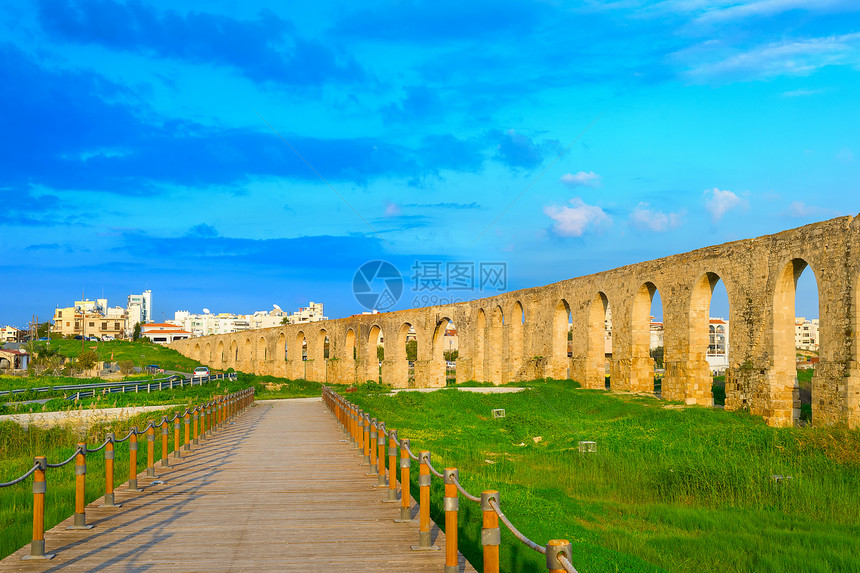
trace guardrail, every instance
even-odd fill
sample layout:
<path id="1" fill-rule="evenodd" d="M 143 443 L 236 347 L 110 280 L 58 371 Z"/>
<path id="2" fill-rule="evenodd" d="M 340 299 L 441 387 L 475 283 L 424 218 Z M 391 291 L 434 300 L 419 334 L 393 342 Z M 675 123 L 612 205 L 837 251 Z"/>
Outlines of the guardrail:
<path id="1" fill-rule="evenodd" d="M 148 393 L 154 390 L 172 389 L 176 386 L 181 387 L 199 385 L 213 381 L 226 379 L 232 381 L 236 381 L 238 377 L 236 373 L 232 372 L 227 374 L 222 373 L 211 376 L 186 378 L 179 375 L 173 375 L 144 382 L 140 381 L 106 382 L 101 383 L 28 388 L 0 391 L 0 396 L 6 396 L 34 391 L 40 393 L 53 392 L 76 391 L 76 393 L 66 397 L 67 401 L 94 396 L 100 388 L 102 394 L 119 393 L 146 391 Z"/>
<path id="2" fill-rule="evenodd" d="M 155 477 L 154 454 L 155 428 L 161 427 L 162 467 L 169 467 L 168 450 L 168 423 L 173 421 L 175 430 L 174 447 L 174 458 L 181 458 L 181 450 L 191 451 L 191 443 L 198 446 L 200 437 L 209 437 L 231 419 L 251 406 L 254 401 L 254 387 L 224 396 L 217 396 L 212 400 L 186 410 L 181 414 L 177 412 L 171 419 L 164 415 L 159 423 L 151 421 L 140 431 L 135 425 L 124 438 L 118 440 L 112 432 L 101 445 L 91 448 L 82 442 L 77 444 L 74 452 L 68 459 L 56 464 L 50 464 L 44 456 L 34 457 L 34 464 L 26 473 L 11 481 L 0 484 L 0 488 L 16 485 L 33 475 L 33 533 L 30 554 L 22 559 L 52 559 L 56 554 L 45 554 L 44 526 L 45 496 L 47 489 L 47 469 L 60 468 L 75 460 L 75 499 L 74 522 L 68 529 L 89 529 L 95 526 L 86 523 L 85 502 L 86 455 L 105 449 L 105 494 L 103 507 L 118 508 L 122 504 L 116 504 L 114 494 L 114 445 L 129 440 L 129 466 L 128 491 L 140 491 L 137 482 L 137 466 L 138 436 L 146 434 L 147 448 L 147 477 Z M 180 442 L 180 423 L 183 419 L 185 428 L 184 443 Z M 192 433 L 191 416 L 194 420 Z"/>
<path id="3" fill-rule="evenodd" d="M 324 403 L 343 427 L 346 434 L 363 455 L 364 462 L 370 466 L 369 475 L 377 475 L 377 487 L 385 487 L 385 456 L 387 439 L 388 469 L 388 490 L 386 502 L 397 503 L 397 451 L 400 447 L 400 518 L 394 521 L 413 523 L 411 515 L 410 471 L 413 460 L 419 462 L 419 530 L 418 545 L 411 547 L 415 551 L 441 549 L 431 544 L 430 519 L 430 489 L 433 477 L 441 479 L 444 485 L 445 538 L 445 573 L 458 572 L 458 526 L 459 493 L 470 502 L 479 503 L 482 513 L 481 543 L 483 547 L 484 573 L 499 573 L 500 521 L 518 540 L 529 548 L 546 556 L 547 570 L 552 573 L 578 573 L 571 562 L 572 557 L 570 541 L 564 539 L 550 540 L 545 546 L 534 542 L 521 533 L 501 510 L 499 492 L 494 490 L 483 491 L 480 496 L 471 495 L 460 483 L 458 469 L 446 467 L 441 473 L 432 466 L 430 451 L 420 451 L 417 456 L 411 451 L 409 439 L 399 438 L 396 430 L 386 428 L 385 423 L 369 415 L 328 387 L 323 385 L 322 395 Z"/>

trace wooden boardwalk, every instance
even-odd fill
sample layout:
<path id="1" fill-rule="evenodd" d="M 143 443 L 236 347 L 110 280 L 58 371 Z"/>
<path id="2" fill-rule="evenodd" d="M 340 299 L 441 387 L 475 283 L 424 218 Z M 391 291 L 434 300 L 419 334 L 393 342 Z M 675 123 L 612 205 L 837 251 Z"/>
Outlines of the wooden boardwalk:
<path id="1" fill-rule="evenodd" d="M 0 571 L 226 571 L 379 572 L 441 572 L 444 568 L 444 551 L 411 551 L 418 539 L 418 525 L 392 522 L 399 514 L 399 504 L 380 503 L 386 496 L 386 488 L 374 488 L 376 477 L 369 477 L 358 453 L 346 442 L 338 424 L 320 401 L 261 401 L 187 455 L 167 469 L 156 464 L 156 484 L 143 473 L 138 477 L 142 492 L 129 492 L 125 484 L 115 490 L 118 509 L 99 508 L 101 499 L 86 507 L 87 521 L 96 527 L 87 531 L 66 530 L 71 517 L 45 534 L 47 552 L 58 554 L 51 561 L 21 561 L 29 552 L 29 545 L 0 562 Z M 444 548 L 444 534 L 433 524 L 433 543 Z M 460 557 L 460 571 L 476 571 Z M 103 479 L 93 473 L 88 479 Z"/>

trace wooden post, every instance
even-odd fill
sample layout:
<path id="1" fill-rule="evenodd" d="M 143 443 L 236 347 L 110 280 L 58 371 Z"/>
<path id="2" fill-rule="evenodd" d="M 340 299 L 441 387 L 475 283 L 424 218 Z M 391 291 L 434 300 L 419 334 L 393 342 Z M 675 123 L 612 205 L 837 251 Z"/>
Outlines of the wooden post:
<path id="1" fill-rule="evenodd" d="M 180 419 L 181 419 L 178 412 L 174 412 L 174 457 L 180 460 L 181 456 L 181 445 L 180 426 L 181 428 Z"/>
<path id="2" fill-rule="evenodd" d="M 75 460 L 75 510 L 73 524 L 65 529 L 90 529 L 94 527 L 93 525 L 87 525 L 85 511 L 85 494 L 86 458 L 86 443 L 81 442 L 76 444 L 77 450 L 77 454 Z"/>
<path id="3" fill-rule="evenodd" d="M 187 408 L 184 413 L 184 448 L 186 451 L 190 451 L 191 431 L 191 420 L 190 413 Z"/>
<path id="4" fill-rule="evenodd" d="M 378 430 L 377 419 L 373 417 L 370 421 L 369 457 L 370 471 L 368 475 L 377 475 L 378 470 L 376 457 L 378 444 Z"/>
<path id="5" fill-rule="evenodd" d="M 388 453 L 389 462 L 388 475 L 389 488 L 387 502 L 397 502 L 396 491 L 397 474 L 396 467 L 397 445 L 395 439 L 396 430 L 392 429 L 388 433 L 389 438 Z"/>
<path id="6" fill-rule="evenodd" d="M 546 550 L 546 556 L 547 568 L 550 573 L 565 573 L 565 570 L 558 557 L 562 555 L 569 561 L 571 561 L 572 555 L 570 542 L 567 540 L 550 540 L 547 545 Z"/>
<path id="7" fill-rule="evenodd" d="M 368 414 L 364 413 L 363 412 L 362 417 L 363 430 L 362 435 L 362 441 L 363 463 L 370 464 L 370 419 Z"/>
<path id="8" fill-rule="evenodd" d="M 56 554 L 45 554 L 44 527 L 44 517 L 45 503 L 47 459 L 44 457 L 35 457 L 33 463 L 39 465 L 33 475 L 33 492 L 34 496 L 33 505 L 33 532 L 30 555 L 23 557 L 23 559 L 52 559 Z"/>
<path id="9" fill-rule="evenodd" d="M 199 408 L 195 407 L 193 417 L 193 443 L 195 446 L 199 445 L 198 437 L 199 425 Z"/>
<path id="10" fill-rule="evenodd" d="M 430 457 L 430 451 L 421 451 L 419 454 L 419 542 L 417 546 L 412 546 L 412 550 L 420 551 L 425 550 L 439 550 L 438 546 L 432 545 L 430 535 L 430 491 L 432 476 L 429 469 Z"/>
<path id="11" fill-rule="evenodd" d="M 149 421 L 149 426 L 146 431 L 147 439 L 147 477 L 155 477 L 154 462 L 154 442 L 155 438 L 154 429 L 154 421 Z"/>
<path id="12" fill-rule="evenodd" d="M 129 444 L 130 459 L 129 474 L 129 485 L 128 487 L 129 491 L 142 491 L 138 489 L 137 480 L 137 459 L 138 443 L 137 438 L 138 430 L 136 425 L 131 428 L 131 434 Z"/>
<path id="13" fill-rule="evenodd" d="M 114 483 L 114 460 L 115 454 L 114 445 L 115 435 L 109 432 L 106 437 L 108 441 L 105 448 L 105 494 L 103 507 L 120 507 L 122 504 L 115 504 Z"/>
<path id="14" fill-rule="evenodd" d="M 386 486 L 385 473 L 385 445 L 386 431 L 384 423 L 379 423 L 377 431 L 377 443 L 378 447 L 377 464 L 377 475 L 378 477 L 377 486 L 382 487 Z"/>
<path id="15" fill-rule="evenodd" d="M 453 480 L 458 480 L 458 470 L 455 468 L 446 468 L 443 473 L 445 488 L 443 507 L 445 514 L 445 536 L 446 542 L 445 573 L 458 573 L 459 569 L 458 564 L 458 513 L 459 505 L 458 490 Z"/>
<path id="16" fill-rule="evenodd" d="M 162 467 L 169 467 L 168 450 L 168 435 L 169 437 L 168 421 L 166 416 L 163 416 L 161 424 L 161 440 L 162 454 L 161 463 Z"/>
<path id="17" fill-rule="evenodd" d="M 400 462 L 401 476 L 400 480 L 401 486 L 401 512 L 400 519 L 394 521 L 399 522 L 412 522 L 411 515 L 410 473 L 411 460 L 408 453 L 408 448 L 410 441 L 407 439 L 401 439 L 401 446 Z"/>
<path id="18" fill-rule="evenodd" d="M 499 491 L 489 490 L 481 493 L 481 507 L 483 514 L 483 518 L 481 542 L 483 546 L 484 568 L 484 573 L 499 573 L 499 556 L 500 536 L 499 521 L 498 516 L 490 504 L 490 500 L 494 500 L 498 507 L 499 501 Z"/>

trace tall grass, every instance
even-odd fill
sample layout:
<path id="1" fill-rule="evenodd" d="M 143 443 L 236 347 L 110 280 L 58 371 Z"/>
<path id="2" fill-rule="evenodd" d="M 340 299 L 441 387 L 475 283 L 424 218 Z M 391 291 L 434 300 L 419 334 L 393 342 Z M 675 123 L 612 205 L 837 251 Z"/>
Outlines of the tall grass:
<path id="1" fill-rule="evenodd" d="M 860 571 L 860 525 L 860 431 L 841 428 L 768 428 L 760 419 L 741 413 L 668 404 L 659 400 L 582 390 L 570 382 L 545 381 L 522 393 L 481 395 L 446 389 L 432 394 L 402 393 L 391 396 L 359 391 L 349 398 L 412 441 L 414 450 L 427 449 L 434 453 L 434 467 L 458 466 L 464 486 L 474 494 L 488 488 L 500 490 L 503 510 L 522 531 L 540 544 L 557 537 L 573 541 L 574 561 L 580 571 L 711 571 Z M 502 549 L 505 571 L 541 570 L 542 557 L 508 537 Z M 480 545 L 469 541 L 479 535 L 480 515 L 470 502 L 462 501 L 461 531 L 468 560 L 480 568 Z M 597 453 L 579 454 L 579 440 L 597 441 Z M 505 407 L 507 417 L 493 420 L 490 410 Z"/>

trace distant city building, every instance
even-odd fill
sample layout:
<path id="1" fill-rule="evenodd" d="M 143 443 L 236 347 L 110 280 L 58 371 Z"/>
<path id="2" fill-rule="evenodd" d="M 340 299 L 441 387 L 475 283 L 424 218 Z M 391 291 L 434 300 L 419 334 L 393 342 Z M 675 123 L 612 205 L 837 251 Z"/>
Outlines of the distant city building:
<path id="1" fill-rule="evenodd" d="M 0 343 L 13 342 L 19 342 L 23 331 L 20 330 L 12 326 L 8 325 L 0 329 Z"/>
<path id="2" fill-rule="evenodd" d="M 27 370 L 29 363 L 29 354 L 25 351 L 17 349 L 8 350 L 0 349 L 0 370 Z"/>
<path id="3" fill-rule="evenodd" d="M 706 358 L 713 373 L 720 374 L 724 372 L 728 366 L 729 330 L 729 322 L 721 318 L 709 318 L 709 344 Z"/>
<path id="4" fill-rule="evenodd" d="M 75 301 L 75 306 L 55 309 L 53 320 L 52 332 L 65 336 L 85 336 L 121 338 L 125 337 L 127 325 L 126 311 L 120 307 L 108 308 L 106 299 L 98 299 L 94 301 L 86 299 L 79 301 Z"/>
<path id="5" fill-rule="evenodd" d="M 127 321 L 129 332 L 134 328 L 135 324 L 139 323 L 142 325 L 153 321 L 152 290 L 147 290 L 138 295 L 134 294 L 128 296 L 126 311 L 127 313 Z"/>
<path id="6" fill-rule="evenodd" d="M 177 340 L 191 338 L 191 332 L 185 331 L 173 324 L 167 323 L 148 323 L 141 325 L 141 336 L 150 339 L 152 342 L 165 345 Z"/>
<path id="7" fill-rule="evenodd" d="M 289 314 L 277 307 L 270 311 L 257 311 L 252 314 L 245 315 L 228 313 L 215 314 L 207 312 L 200 314 L 194 314 L 184 310 L 175 312 L 174 319 L 168 322 L 180 327 L 184 330 L 189 332 L 195 337 L 219 334 L 226 334 L 254 329 L 269 328 L 279 326 L 285 323 L 290 324 L 295 324 L 327 320 L 324 315 L 323 304 L 310 302 L 308 307 L 302 307 L 296 312 Z"/>
<path id="8" fill-rule="evenodd" d="M 807 319 L 804 317 L 796 317 L 795 326 L 795 344 L 797 349 L 812 351 L 819 351 L 819 319 Z"/>

